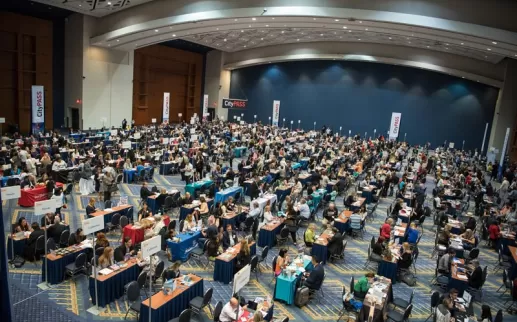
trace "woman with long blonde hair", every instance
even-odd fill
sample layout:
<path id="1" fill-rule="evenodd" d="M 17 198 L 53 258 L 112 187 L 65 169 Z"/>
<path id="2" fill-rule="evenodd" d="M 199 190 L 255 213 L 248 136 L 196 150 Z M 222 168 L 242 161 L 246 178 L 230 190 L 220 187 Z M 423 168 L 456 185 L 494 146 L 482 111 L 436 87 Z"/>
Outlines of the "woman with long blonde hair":
<path id="1" fill-rule="evenodd" d="M 113 260 L 114 255 L 114 251 L 112 247 L 105 247 L 103 253 L 99 258 L 98 264 L 101 269 L 107 268 L 114 264 L 114 258 Z"/>

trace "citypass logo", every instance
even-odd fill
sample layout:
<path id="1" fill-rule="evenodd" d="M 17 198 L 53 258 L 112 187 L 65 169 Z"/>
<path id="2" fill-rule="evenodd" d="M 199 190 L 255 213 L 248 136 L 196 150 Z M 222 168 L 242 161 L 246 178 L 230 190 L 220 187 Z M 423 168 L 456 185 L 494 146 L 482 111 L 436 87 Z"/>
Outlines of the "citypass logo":
<path id="1" fill-rule="evenodd" d="M 36 98 L 37 116 L 42 118 L 44 109 L 43 104 L 43 92 L 39 90 L 36 93 Z"/>
<path id="2" fill-rule="evenodd" d="M 237 108 L 241 109 L 246 108 L 247 102 L 247 100 L 226 99 L 225 99 L 223 99 L 223 107 L 226 108 Z"/>
<path id="3" fill-rule="evenodd" d="M 398 134 L 399 130 L 400 120 L 400 116 L 396 116 L 394 120 L 393 129 L 393 134 Z"/>
<path id="4" fill-rule="evenodd" d="M 168 115 L 169 113 L 169 96 L 166 96 L 165 99 L 165 114 Z"/>

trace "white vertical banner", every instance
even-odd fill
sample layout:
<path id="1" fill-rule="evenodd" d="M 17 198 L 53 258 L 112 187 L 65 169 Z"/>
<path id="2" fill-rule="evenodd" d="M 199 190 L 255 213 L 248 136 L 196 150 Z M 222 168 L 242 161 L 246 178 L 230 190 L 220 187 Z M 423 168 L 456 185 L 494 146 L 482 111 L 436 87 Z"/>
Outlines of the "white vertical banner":
<path id="1" fill-rule="evenodd" d="M 393 112 L 392 115 L 390 125 L 389 138 L 393 140 L 394 140 L 398 137 L 400 128 L 401 117 L 401 113 L 395 112 Z"/>
<path id="2" fill-rule="evenodd" d="M 203 110 L 202 117 L 205 118 L 208 116 L 208 96 L 209 98 L 208 94 L 206 94 L 204 95 L 203 104 Z"/>
<path id="3" fill-rule="evenodd" d="M 163 101 L 163 122 L 168 122 L 169 120 L 170 102 L 170 93 L 168 92 L 164 92 Z"/>
<path id="4" fill-rule="evenodd" d="M 274 126 L 278 126 L 279 121 L 279 117 L 280 101 L 278 100 L 274 100 L 273 103 L 273 111 L 272 116 L 273 114 L 272 121 L 272 125 Z"/>
<path id="5" fill-rule="evenodd" d="M 33 85 L 31 88 L 31 94 L 32 127 L 32 133 L 35 134 L 40 133 L 44 131 L 44 118 L 45 110 L 44 105 L 45 107 L 44 100 L 44 87 L 39 85 Z"/>

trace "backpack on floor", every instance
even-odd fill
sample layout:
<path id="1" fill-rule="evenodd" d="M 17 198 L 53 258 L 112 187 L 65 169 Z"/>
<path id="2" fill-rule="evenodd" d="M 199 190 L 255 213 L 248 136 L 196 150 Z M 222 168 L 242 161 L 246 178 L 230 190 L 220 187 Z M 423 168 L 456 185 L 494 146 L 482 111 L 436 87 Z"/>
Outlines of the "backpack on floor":
<path id="1" fill-rule="evenodd" d="M 303 286 L 296 289 L 294 304 L 298 307 L 300 307 L 300 308 L 306 305 L 309 301 L 309 295 L 310 293 L 308 288 L 304 286 Z"/>
<path id="2" fill-rule="evenodd" d="M 400 277 L 400 281 L 408 285 L 409 286 L 415 286 L 416 284 L 416 279 L 414 275 L 410 273 L 408 273 L 401 276 Z"/>
<path id="3" fill-rule="evenodd" d="M 25 259 L 21 256 L 15 256 L 14 260 L 12 261 L 12 265 L 16 268 L 20 268 L 24 265 L 25 261 Z"/>

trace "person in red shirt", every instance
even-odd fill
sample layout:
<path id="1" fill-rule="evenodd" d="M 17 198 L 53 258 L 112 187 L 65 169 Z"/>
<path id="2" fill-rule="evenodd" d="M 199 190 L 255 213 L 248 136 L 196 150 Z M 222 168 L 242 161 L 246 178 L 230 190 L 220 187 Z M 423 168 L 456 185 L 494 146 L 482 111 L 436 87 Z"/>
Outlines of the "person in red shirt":
<path id="1" fill-rule="evenodd" d="M 387 240 L 391 239 L 390 238 L 391 230 L 391 226 L 393 222 L 393 219 L 389 217 L 381 227 L 380 236 L 384 237 Z"/>
<path id="2" fill-rule="evenodd" d="M 501 235 L 500 228 L 497 222 L 498 221 L 492 221 L 492 222 L 489 226 L 488 230 L 489 234 L 489 238 L 491 242 L 492 246 L 497 251 L 498 241 Z"/>

